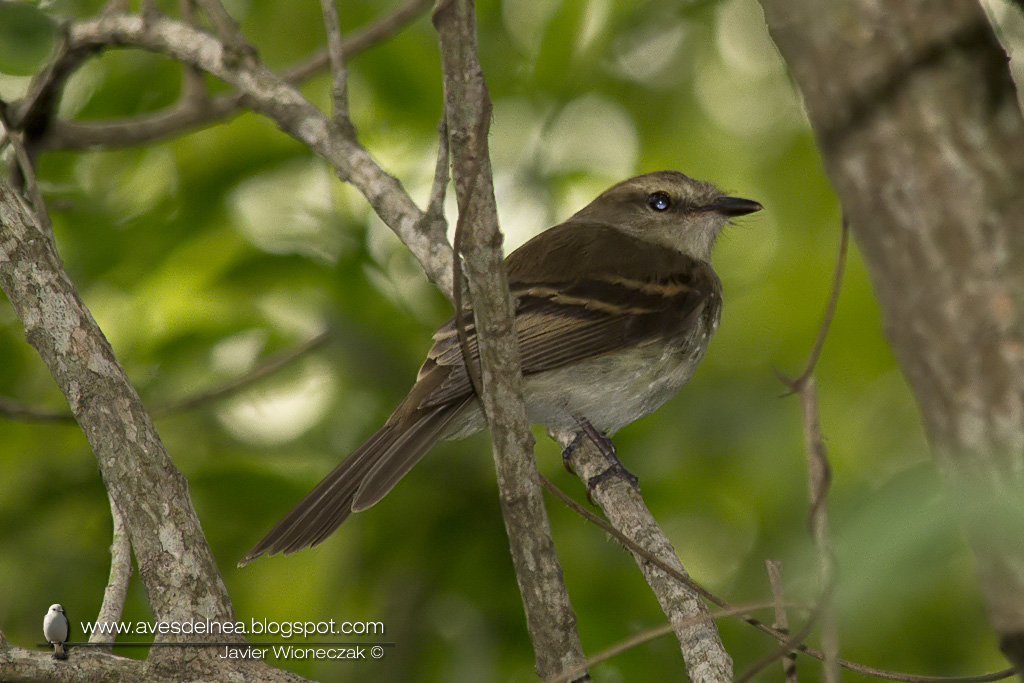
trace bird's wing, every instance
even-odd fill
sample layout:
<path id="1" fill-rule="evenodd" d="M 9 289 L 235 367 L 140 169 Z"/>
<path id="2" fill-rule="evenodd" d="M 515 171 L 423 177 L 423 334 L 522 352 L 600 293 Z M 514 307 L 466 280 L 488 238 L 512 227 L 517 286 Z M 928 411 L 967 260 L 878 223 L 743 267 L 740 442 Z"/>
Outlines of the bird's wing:
<path id="1" fill-rule="evenodd" d="M 510 289 L 516 301 L 515 324 L 523 373 L 527 375 L 584 360 L 662 336 L 674 335 L 693 325 L 709 304 L 717 309 L 721 285 L 708 264 L 671 249 L 630 237 L 607 226 L 591 224 L 562 224 L 526 244 L 507 258 Z M 421 409 L 451 401 L 472 392 L 453 318 L 436 332 L 435 341 L 420 372 L 421 379 L 443 373 L 448 376 L 417 405 Z M 478 359 L 478 348 L 471 311 L 464 318 L 471 356 Z M 534 267 L 543 259 L 553 259 L 550 267 Z M 555 277 L 535 275 L 531 273 L 558 273 Z M 600 253 L 590 247 L 600 241 Z"/>

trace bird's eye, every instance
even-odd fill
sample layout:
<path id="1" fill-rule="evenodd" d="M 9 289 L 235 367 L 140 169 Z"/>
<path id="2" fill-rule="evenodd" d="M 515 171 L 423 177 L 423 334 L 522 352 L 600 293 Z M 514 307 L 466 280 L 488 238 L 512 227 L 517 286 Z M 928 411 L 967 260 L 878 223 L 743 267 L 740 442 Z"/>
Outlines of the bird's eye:
<path id="1" fill-rule="evenodd" d="M 671 204 L 671 198 L 666 192 L 658 191 L 650 194 L 647 199 L 647 203 L 649 207 L 659 212 L 667 210 Z"/>

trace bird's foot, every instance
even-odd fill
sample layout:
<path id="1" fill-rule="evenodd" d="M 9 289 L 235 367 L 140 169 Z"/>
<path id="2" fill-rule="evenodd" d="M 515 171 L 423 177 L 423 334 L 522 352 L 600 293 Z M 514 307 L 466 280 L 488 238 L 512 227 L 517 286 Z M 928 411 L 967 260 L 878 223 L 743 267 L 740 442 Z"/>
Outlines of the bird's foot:
<path id="1" fill-rule="evenodd" d="M 619 462 L 616 456 L 616 448 L 610 438 L 604 433 L 598 430 L 584 417 L 580 415 L 572 415 L 573 418 L 582 430 L 580 436 L 585 435 L 590 439 L 610 463 L 617 464 Z M 578 436 L 574 443 L 580 438 Z"/>
<path id="2" fill-rule="evenodd" d="M 579 426 L 581 430 L 576 437 L 563 452 L 563 460 L 568 470 L 571 466 L 569 459 L 581 441 L 584 436 L 588 437 L 595 445 L 609 463 L 609 467 L 599 474 L 588 479 L 586 483 L 587 498 L 590 503 L 594 505 L 593 492 L 598 485 L 612 477 L 619 477 L 623 479 L 639 491 L 639 481 L 637 477 L 623 466 L 617 457 L 614 443 L 606 434 L 598 430 L 584 417 L 573 414 L 573 418 Z"/>
<path id="3" fill-rule="evenodd" d="M 576 451 L 586 434 L 582 431 L 577 433 L 573 440 L 562 450 L 562 459 L 565 469 L 571 474 L 576 474 L 575 469 L 572 464 L 571 459 L 572 455 Z"/>
<path id="4" fill-rule="evenodd" d="M 588 479 L 586 483 L 586 489 L 588 501 L 594 505 L 593 493 L 597 486 L 609 479 L 615 477 L 619 477 L 628 483 L 639 492 L 639 478 L 628 470 L 616 459 L 609 467 L 599 474 Z"/>

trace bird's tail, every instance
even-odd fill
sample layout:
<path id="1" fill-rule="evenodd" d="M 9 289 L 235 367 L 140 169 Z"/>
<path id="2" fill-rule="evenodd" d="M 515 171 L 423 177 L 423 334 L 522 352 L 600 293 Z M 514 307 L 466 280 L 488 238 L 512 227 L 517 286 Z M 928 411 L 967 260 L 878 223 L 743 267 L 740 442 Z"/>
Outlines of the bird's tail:
<path id="1" fill-rule="evenodd" d="M 383 498 L 443 435 L 448 426 L 469 402 L 468 397 L 463 400 L 413 412 L 402 419 L 391 419 L 329 474 L 259 541 L 238 564 L 240 568 L 263 554 L 290 553 L 320 544 L 353 512 L 365 510 Z"/>
<path id="2" fill-rule="evenodd" d="M 54 657 L 62 660 L 67 659 L 67 653 L 63 642 L 58 642 L 53 644 L 54 646 Z"/>

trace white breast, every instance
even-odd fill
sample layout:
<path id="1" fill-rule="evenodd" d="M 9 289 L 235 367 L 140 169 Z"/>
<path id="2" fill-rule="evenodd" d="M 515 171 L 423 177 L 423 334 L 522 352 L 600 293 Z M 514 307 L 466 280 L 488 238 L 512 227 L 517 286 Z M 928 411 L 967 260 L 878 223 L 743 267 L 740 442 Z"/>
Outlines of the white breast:
<path id="1" fill-rule="evenodd" d="M 543 424 L 556 431 L 579 431 L 573 415 L 585 417 L 592 425 L 610 435 L 622 427 L 654 411 L 680 390 L 701 360 L 718 320 L 709 325 L 699 322 L 688 334 L 670 342 L 650 342 L 622 351 L 528 377 L 526 381 L 527 406 L 530 422 Z"/>
<path id="2" fill-rule="evenodd" d="M 49 643 L 57 643 L 66 641 L 68 637 L 68 622 L 63 613 L 55 611 L 49 611 L 44 618 L 44 635 Z"/>

